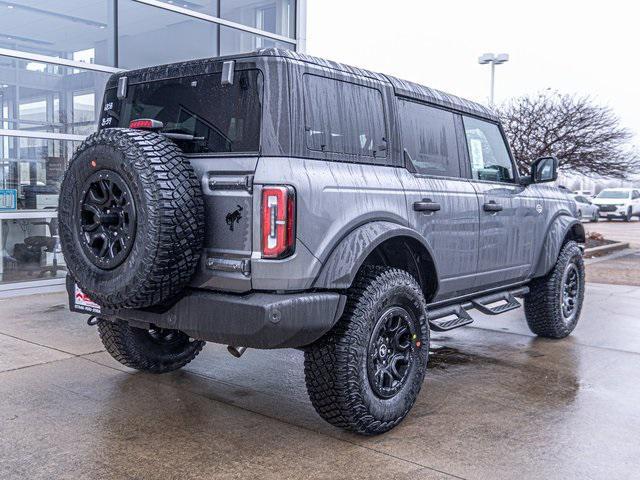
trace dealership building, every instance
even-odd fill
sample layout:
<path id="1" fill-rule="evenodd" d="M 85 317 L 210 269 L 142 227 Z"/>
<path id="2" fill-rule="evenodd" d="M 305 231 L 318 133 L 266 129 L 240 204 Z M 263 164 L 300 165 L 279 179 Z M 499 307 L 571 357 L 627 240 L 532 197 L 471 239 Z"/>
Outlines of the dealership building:
<path id="1" fill-rule="evenodd" d="M 84 138 L 95 130 L 105 83 L 111 73 L 157 64 L 245 52 L 266 47 L 277 47 L 303 51 L 305 42 L 305 0 L 0 0 L 0 296 L 27 289 L 49 290 L 62 288 L 66 271 L 58 240 L 57 209 L 62 175 L 75 149 Z"/>

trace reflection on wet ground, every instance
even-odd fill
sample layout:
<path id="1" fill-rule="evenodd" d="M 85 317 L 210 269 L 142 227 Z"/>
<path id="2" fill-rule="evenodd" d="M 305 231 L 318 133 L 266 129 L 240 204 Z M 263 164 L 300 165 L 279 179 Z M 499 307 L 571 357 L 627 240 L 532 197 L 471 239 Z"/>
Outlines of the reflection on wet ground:
<path id="1" fill-rule="evenodd" d="M 440 368 L 444 369 L 451 365 L 456 365 L 465 364 L 474 361 L 481 361 L 481 358 L 476 358 L 474 359 L 472 355 L 461 352 L 454 347 L 432 344 L 429 354 L 429 360 L 428 367 L 429 369 Z"/>
<path id="2" fill-rule="evenodd" d="M 640 389 L 637 381 L 640 364 L 640 288 L 590 284 L 583 318 L 574 335 L 562 341 L 539 340 L 529 333 L 520 310 L 498 317 L 478 317 L 473 326 L 433 336 L 428 371 L 420 396 L 406 421 L 387 435 L 371 438 L 358 437 L 333 428 L 321 421 L 306 398 L 301 351 L 247 351 L 241 359 L 232 358 L 223 346 L 208 345 L 197 359 L 181 371 L 161 376 L 137 373 L 116 363 L 103 351 L 95 329 L 86 326 L 86 317 L 65 311 L 63 294 L 0 301 L 0 399 L 0 479 L 44 478 L 262 478 L 385 478 L 435 479 L 446 478 L 635 478 L 640 464 L 640 446 L 636 438 L 640 428 Z"/>

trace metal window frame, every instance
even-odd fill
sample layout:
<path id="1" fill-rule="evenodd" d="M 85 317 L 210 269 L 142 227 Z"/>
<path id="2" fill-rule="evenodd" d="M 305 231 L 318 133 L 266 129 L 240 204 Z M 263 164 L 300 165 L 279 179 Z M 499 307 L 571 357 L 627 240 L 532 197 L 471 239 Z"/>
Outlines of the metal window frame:
<path id="1" fill-rule="evenodd" d="M 181 14 L 227 27 L 253 34 L 258 36 L 267 38 L 297 46 L 298 42 L 297 38 L 293 38 L 277 34 L 220 18 L 220 17 L 202 13 L 186 8 L 169 4 L 165 2 L 157 0 L 132 0 L 134 2 Z M 295 20 L 297 25 L 298 18 Z M 220 14 L 219 9 L 217 14 Z M 295 17 L 298 17 L 297 12 Z M 296 32 L 297 35 L 297 27 Z"/>
<path id="2" fill-rule="evenodd" d="M 51 140 L 84 141 L 87 137 L 86 135 L 82 135 L 61 133 L 56 133 L 40 131 L 28 130 L 2 129 L 0 127 L 0 136 L 25 138 L 44 139 Z"/>
<path id="3" fill-rule="evenodd" d="M 28 60 L 41 63 L 47 63 L 66 66 L 79 69 L 96 71 L 106 73 L 118 73 L 124 70 L 114 67 L 96 64 L 91 64 L 62 58 L 9 49 L 4 48 L 0 48 L 0 56 L 5 56 L 14 58 L 20 60 Z"/>

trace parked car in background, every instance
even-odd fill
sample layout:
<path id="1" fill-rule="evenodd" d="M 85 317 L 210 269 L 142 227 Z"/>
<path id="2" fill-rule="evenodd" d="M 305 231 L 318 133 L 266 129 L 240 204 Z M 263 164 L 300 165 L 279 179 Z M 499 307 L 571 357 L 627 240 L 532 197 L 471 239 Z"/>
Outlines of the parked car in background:
<path id="1" fill-rule="evenodd" d="M 573 196 L 577 206 L 577 217 L 581 220 L 588 220 L 592 222 L 597 222 L 599 219 L 599 207 L 592 202 L 587 196 L 578 194 Z"/>
<path id="2" fill-rule="evenodd" d="M 640 190 L 629 188 L 608 188 L 601 191 L 592 202 L 599 207 L 600 213 L 600 217 L 610 220 L 614 218 L 621 218 L 628 222 L 634 216 L 640 217 Z"/>
<path id="3" fill-rule="evenodd" d="M 573 192 L 576 195 L 580 195 L 584 196 L 588 198 L 594 198 L 595 196 L 594 192 L 590 190 L 577 190 Z"/>

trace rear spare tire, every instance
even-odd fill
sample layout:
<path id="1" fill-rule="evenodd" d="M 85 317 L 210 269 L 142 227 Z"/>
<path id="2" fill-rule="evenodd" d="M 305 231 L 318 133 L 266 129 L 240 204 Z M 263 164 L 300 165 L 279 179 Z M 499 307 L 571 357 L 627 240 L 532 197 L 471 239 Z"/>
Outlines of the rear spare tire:
<path id="1" fill-rule="evenodd" d="M 192 167 L 175 144 L 164 136 L 150 132 L 127 129 L 105 129 L 90 136 L 76 151 L 62 182 L 59 208 L 60 240 L 69 272 L 85 293 L 102 306 L 109 308 L 140 308 L 165 303 L 181 292 L 195 273 L 201 254 L 204 231 L 204 209 L 201 187 Z"/>

